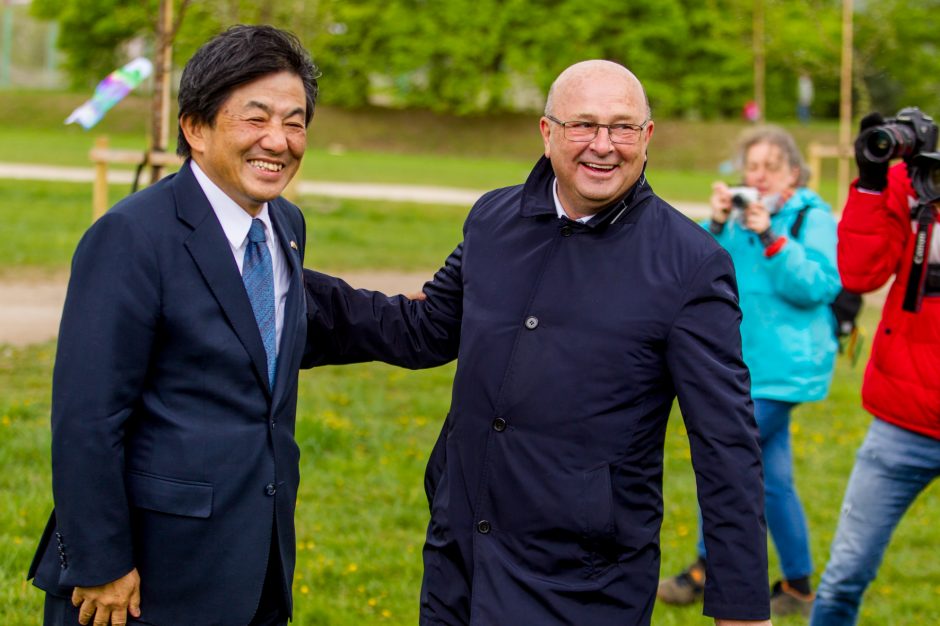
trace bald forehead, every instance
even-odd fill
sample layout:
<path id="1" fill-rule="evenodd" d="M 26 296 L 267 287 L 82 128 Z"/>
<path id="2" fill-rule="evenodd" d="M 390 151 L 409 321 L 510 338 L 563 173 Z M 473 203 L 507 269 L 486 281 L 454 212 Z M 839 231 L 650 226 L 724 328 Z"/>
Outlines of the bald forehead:
<path id="1" fill-rule="evenodd" d="M 604 60 L 590 60 L 575 64 L 567 68 L 556 78 L 555 85 L 560 86 L 565 86 L 569 83 L 574 84 L 584 80 L 594 80 L 600 77 L 622 81 L 627 85 L 638 89 L 642 89 L 639 81 L 633 73 L 623 66 L 613 62 Z"/>
<path id="2" fill-rule="evenodd" d="M 583 93 L 586 86 L 600 83 L 623 90 L 625 97 L 630 100 L 636 100 L 640 106 L 648 108 L 645 92 L 640 82 L 635 75 L 622 65 L 607 60 L 589 60 L 572 65 L 563 71 L 555 80 L 551 86 L 546 104 L 546 113 L 551 113 L 556 106 L 572 94 Z"/>

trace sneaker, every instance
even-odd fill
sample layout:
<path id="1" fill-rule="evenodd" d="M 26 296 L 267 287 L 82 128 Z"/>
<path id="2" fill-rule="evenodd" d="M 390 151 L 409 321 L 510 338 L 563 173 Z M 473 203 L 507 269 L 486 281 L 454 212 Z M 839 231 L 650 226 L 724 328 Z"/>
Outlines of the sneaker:
<path id="1" fill-rule="evenodd" d="M 677 605 L 689 605 L 701 600 L 703 596 L 705 580 L 705 567 L 701 561 L 697 561 L 679 575 L 660 581 L 657 592 L 657 598 L 666 604 Z"/>
<path id="2" fill-rule="evenodd" d="M 808 618 L 810 616 L 815 598 L 815 591 L 808 594 L 801 593 L 789 585 L 787 581 L 782 580 L 774 583 L 771 593 L 771 612 L 773 617 L 778 617 L 798 614 Z"/>

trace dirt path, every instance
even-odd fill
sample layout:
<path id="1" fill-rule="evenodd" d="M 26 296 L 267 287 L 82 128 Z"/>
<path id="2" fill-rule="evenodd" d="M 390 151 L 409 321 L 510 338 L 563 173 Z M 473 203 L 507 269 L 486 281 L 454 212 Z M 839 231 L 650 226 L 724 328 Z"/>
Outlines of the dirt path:
<path id="1" fill-rule="evenodd" d="M 66 293 L 67 275 L 0 279 L 0 344 L 10 344 L 20 346 L 46 341 L 56 337 L 62 308 Z M 426 280 L 431 279 L 434 269 L 426 272 L 363 271 L 341 272 L 340 276 L 356 287 L 378 290 L 389 294 L 418 292 Z"/>

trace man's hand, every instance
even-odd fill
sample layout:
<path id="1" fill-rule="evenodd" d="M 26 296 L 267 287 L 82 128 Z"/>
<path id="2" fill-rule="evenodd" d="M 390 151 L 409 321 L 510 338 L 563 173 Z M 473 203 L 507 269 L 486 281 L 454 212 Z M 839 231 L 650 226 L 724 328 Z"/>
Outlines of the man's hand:
<path id="1" fill-rule="evenodd" d="M 91 623 L 95 626 L 126 626 L 128 612 L 135 618 L 140 617 L 140 578 L 136 568 L 123 577 L 100 586 L 92 587 L 75 587 L 71 599 L 73 606 L 80 607 L 79 616 L 79 623 L 85 626 Z"/>
<path id="2" fill-rule="evenodd" d="M 773 626 L 770 620 L 755 621 L 741 620 L 734 620 L 716 619 L 715 622 L 716 626 Z"/>

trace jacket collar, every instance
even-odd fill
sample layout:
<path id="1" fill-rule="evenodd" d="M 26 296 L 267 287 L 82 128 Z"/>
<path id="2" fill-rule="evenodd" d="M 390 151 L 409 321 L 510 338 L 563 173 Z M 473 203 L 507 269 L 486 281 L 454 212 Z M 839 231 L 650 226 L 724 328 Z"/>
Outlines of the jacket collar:
<path id="1" fill-rule="evenodd" d="M 171 180 L 179 219 L 188 225 L 192 230 L 184 240 L 184 244 L 204 278 L 206 283 L 251 359 L 253 369 L 259 384 L 270 400 L 272 392 L 268 383 L 266 354 L 251 306 L 226 236 L 207 199 L 193 174 L 188 159 Z"/>
<path id="2" fill-rule="evenodd" d="M 556 214 L 552 191 L 552 182 L 556 177 L 549 159 L 543 156 L 539 160 L 524 183 L 520 205 L 520 214 L 524 217 L 532 217 Z M 590 230 L 602 228 L 614 223 L 632 220 L 634 209 L 654 194 L 645 177 L 645 163 L 639 180 L 622 196 L 603 208 L 585 223 L 572 223 Z"/>

